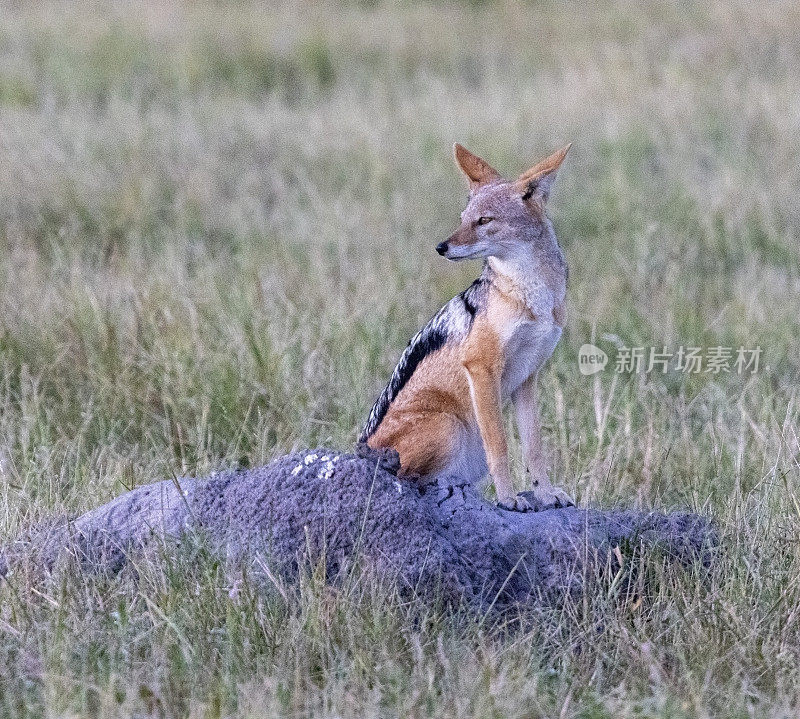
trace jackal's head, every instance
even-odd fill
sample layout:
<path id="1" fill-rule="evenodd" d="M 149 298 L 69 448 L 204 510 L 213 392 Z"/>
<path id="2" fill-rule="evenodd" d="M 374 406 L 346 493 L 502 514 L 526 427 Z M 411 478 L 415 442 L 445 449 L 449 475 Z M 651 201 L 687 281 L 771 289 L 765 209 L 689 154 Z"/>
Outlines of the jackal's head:
<path id="1" fill-rule="evenodd" d="M 569 149 L 569 144 L 538 163 L 514 180 L 506 180 L 484 160 L 457 144 L 454 148 L 456 163 L 469 180 L 470 194 L 466 207 L 461 214 L 461 225 L 447 240 L 436 247 L 437 251 L 448 259 L 456 260 L 492 257 L 507 259 L 532 251 L 538 241 L 550 239 L 555 242 L 552 226 L 544 210 L 557 172 Z"/>

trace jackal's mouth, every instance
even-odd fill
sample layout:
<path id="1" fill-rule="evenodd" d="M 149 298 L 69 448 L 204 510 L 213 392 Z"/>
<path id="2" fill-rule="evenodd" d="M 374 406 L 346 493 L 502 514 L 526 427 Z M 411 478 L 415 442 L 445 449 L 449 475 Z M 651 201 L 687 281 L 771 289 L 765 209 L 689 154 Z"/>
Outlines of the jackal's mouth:
<path id="1" fill-rule="evenodd" d="M 446 259 L 453 261 L 457 261 L 480 258 L 486 256 L 485 250 L 483 248 L 467 247 L 449 247 L 443 255 Z"/>

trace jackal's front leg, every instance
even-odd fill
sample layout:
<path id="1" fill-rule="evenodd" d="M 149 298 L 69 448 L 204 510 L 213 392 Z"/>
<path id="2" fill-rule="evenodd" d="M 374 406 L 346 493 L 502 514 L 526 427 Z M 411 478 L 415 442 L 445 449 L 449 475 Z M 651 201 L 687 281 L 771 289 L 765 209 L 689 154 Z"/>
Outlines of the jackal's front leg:
<path id="1" fill-rule="evenodd" d="M 515 494 L 511 478 L 506 437 L 502 417 L 500 376 L 495 368 L 479 361 L 465 361 L 464 365 L 468 376 L 473 407 L 483 443 L 491 476 L 495 486 L 499 505 L 503 508 L 520 511 L 527 511 L 531 508 L 525 498 Z"/>
<path id="2" fill-rule="evenodd" d="M 527 472 L 529 476 L 529 495 L 533 500 L 534 509 L 541 509 L 574 506 L 573 500 L 561 489 L 553 486 L 549 478 L 549 467 L 542 443 L 540 414 L 537 397 L 537 376 L 535 373 L 519 387 L 513 396 L 518 430 Z"/>

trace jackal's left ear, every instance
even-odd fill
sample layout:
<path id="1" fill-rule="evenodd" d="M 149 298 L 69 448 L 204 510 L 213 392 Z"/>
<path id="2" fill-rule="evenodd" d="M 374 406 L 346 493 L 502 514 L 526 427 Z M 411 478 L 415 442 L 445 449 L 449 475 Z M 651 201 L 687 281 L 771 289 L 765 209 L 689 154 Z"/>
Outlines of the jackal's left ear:
<path id="1" fill-rule="evenodd" d="M 514 185 L 525 200 L 536 198 L 543 202 L 547 201 L 558 170 L 571 147 L 571 143 L 538 163 L 520 176 Z"/>

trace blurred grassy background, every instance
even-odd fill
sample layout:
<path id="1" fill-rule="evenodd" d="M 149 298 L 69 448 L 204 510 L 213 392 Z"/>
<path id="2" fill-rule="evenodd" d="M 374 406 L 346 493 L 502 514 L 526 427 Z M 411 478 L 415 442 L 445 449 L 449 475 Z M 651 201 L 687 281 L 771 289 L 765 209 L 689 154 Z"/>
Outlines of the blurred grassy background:
<path id="1" fill-rule="evenodd" d="M 622 661 L 624 681 L 606 684 L 585 660 L 561 665 L 546 694 L 557 702 L 589 687 L 563 716 L 596 716 L 587 710 L 706 716 L 723 706 L 743 716 L 787 715 L 800 699 L 786 672 L 797 663 L 798 490 L 797 383 L 800 366 L 800 216 L 796 198 L 800 184 L 800 7 L 795 2 L 600 2 L 587 5 L 548 0 L 528 3 L 242 3 L 0 2 L 0 535 L 57 512 L 78 512 L 153 478 L 264 462 L 296 446 L 349 446 L 409 337 L 445 301 L 471 281 L 479 266 L 444 263 L 432 249 L 455 225 L 467 191 L 451 160 L 452 142 L 459 141 L 511 175 L 565 142 L 574 141 L 550 206 L 571 269 L 567 331 L 542 377 L 543 411 L 555 478 L 583 504 L 686 507 L 714 514 L 731 537 L 733 560 L 703 624 L 675 619 L 680 639 L 646 631 L 635 640 L 618 628 L 619 644 L 590 653 L 597 665 Z M 576 349 L 608 333 L 629 345 L 762 346 L 762 369 L 757 375 L 580 376 Z M 66 621 L 68 638 L 79 643 L 81 620 L 51 617 L 45 601 L 36 622 L 9 618 L 36 597 L 28 591 L 2 609 L 5 658 L 26 677 L 20 645 L 46 667 L 63 649 L 46 647 L 54 622 Z M 85 669 L 81 690 L 48 691 L 47 670 L 28 671 L 38 705 L 67 711 L 92 681 L 107 688 L 109 670 Z M 518 672 L 501 694 L 538 690 L 548 659 L 540 668 Z M 434 714 L 474 679 L 467 677 L 430 694 Z M 177 716 L 207 687 L 187 681 L 175 689 Z M 636 651 L 648 641 L 654 669 L 640 673 Z M 532 716 L 511 702 L 497 716 Z M 759 606 L 778 623 L 753 623 Z M 111 636 L 87 619 L 100 644 Z M 242 669 L 241 681 L 267 681 Z M 175 670 L 166 659 L 151 672 Z M 192 664 L 201 678 L 214 668 Z M 194 601 L 177 589 L 180 606 Z"/>

